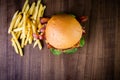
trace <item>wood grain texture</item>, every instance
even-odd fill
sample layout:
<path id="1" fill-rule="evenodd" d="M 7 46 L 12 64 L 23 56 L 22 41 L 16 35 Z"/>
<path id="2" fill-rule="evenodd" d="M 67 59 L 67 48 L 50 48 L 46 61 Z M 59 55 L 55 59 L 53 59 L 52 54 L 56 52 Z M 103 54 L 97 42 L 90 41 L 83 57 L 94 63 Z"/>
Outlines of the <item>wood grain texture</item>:
<path id="1" fill-rule="evenodd" d="M 16 10 L 21 9 L 24 2 L 24 0 L 0 0 L 0 53 L 0 80 L 120 80 L 120 14 L 120 1 L 118 0 L 65 0 L 45 0 L 43 1 L 47 6 L 44 17 L 45 16 L 49 16 L 49 17 L 54 14 L 62 12 L 70 13 L 74 13 L 75 15 L 80 16 L 85 15 L 89 17 L 89 19 L 84 26 L 86 27 L 86 43 L 84 47 L 78 49 L 77 53 L 69 55 L 63 54 L 59 56 L 56 56 L 52 55 L 45 45 L 44 46 L 43 50 L 39 51 L 37 47 L 33 49 L 33 45 L 29 45 L 24 48 L 24 56 L 22 57 L 16 54 L 12 46 L 10 41 L 11 35 L 8 35 L 7 32 L 12 17 Z M 30 2 L 36 1 L 38 0 L 30 0 Z"/>

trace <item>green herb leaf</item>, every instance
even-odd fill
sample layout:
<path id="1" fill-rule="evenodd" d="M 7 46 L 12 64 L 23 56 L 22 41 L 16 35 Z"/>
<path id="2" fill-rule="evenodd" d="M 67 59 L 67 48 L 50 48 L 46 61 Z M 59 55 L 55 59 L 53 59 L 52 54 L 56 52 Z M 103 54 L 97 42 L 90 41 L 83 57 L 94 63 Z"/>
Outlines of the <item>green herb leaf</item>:
<path id="1" fill-rule="evenodd" d="M 77 50 L 77 48 L 72 48 L 74 49 L 70 49 L 64 50 L 64 53 L 71 54 L 75 53 Z"/>
<path id="2" fill-rule="evenodd" d="M 55 55 L 60 55 L 62 52 L 59 50 L 52 48 L 49 50 Z"/>
<path id="3" fill-rule="evenodd" d="M 83 36 L 80 41 L 80 47 L 83 47 L 85 44 L 85 40 Z"/>

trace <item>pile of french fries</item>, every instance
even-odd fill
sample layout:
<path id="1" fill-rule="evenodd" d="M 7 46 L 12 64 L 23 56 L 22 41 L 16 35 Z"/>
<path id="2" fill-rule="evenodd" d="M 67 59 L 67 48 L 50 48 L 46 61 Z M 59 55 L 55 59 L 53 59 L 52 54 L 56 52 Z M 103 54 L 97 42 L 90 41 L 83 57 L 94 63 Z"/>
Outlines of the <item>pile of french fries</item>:
<path id="1" fill-rule="evenodd" d="M 12 45 L 14 48 L 17 54 L 20 54 L 20 56 L 23 56 L 23 52 L 22 50 L 27 44 L 31 44 L 33 41 L 34 43 L 33 47 L 35 47 L 37 44 L 38 46 L 41 51 L 42 47 L 40 41 L 40 40 L 33 38 L 33 35 L 34 33 L 37 34 L 39 33 L 40 27 L 41 29 L 43 25 L 39 22 L 40 17 L 42 17 L 45 9 L 47 7 L 41 4 L 41 0 L 38 0 L 37 3 L 33 2 L 30 7 L 29 0 L 26 0 L 22 9 L 22 11 L 16 11 L 14 15 L 10 24 L 10 26 L 8 30 L 8 33 L 11 34 L 12 34 L 12 39 L 11 37 Z"/>

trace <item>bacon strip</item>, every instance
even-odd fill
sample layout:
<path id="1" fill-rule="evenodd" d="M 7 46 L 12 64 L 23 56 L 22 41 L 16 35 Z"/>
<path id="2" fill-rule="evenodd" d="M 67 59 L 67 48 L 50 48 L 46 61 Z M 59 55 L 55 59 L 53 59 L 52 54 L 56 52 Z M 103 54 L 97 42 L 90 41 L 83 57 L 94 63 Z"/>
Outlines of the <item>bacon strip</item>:
<path id="1" fill-rule="evenodd" d="M 40 23 L 43 24 L 47 23 L 50 18 L 46 18 L 42 17 L 40 19 Z"/>
<path id="2" fill-rule="evenodd" d="M 85 22 L 89 19 L 88 18 L 87 16 L 83 16 L 81 17 L 80 18 L 80 22 Z"/>

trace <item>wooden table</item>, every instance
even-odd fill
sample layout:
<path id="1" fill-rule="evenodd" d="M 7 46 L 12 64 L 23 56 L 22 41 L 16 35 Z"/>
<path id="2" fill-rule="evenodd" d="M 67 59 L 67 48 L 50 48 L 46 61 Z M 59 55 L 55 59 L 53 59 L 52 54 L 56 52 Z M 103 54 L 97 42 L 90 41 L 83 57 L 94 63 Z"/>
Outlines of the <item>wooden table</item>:
<path id="1" fill-rule="evenodd" d="M 12 36 L 7 33 L 11 19 L 16 10 L 20 10 L 23 6 L 24 0 L 0 0 L 0 80 L 120 80 L 120 4 L 119 6 L 120 1 L 114 0 L 47 0 L 43 1 L 47 6 L 44 16 L 50 16 L 57 13 L 61 12 L 72 13 L 79 16 L 85 15 L 89 17 L 88 23 L 87 21 L 86 24 L 86 28 L 87 34 L 86 43 L 84 47 L 78 49 L 77 53 L 69 55 L 65 54 L 63 54 L 59 56 L 55 56 L 52 54 L 50 52 L 46 47 L 44 44 L 44 48 L 40 51 L 37 47 L 33 49 L 33 44 L 29 45 L 24 48 L 24 56 L 22 57 L 16 54 L 11 44 L 10 38 Z M 29 1 L 33 3 L 34 0 Z"/>

